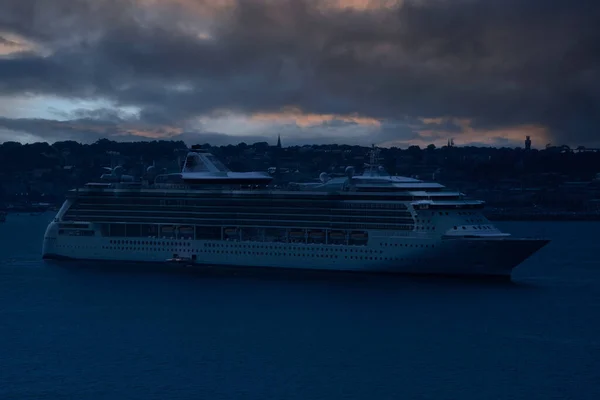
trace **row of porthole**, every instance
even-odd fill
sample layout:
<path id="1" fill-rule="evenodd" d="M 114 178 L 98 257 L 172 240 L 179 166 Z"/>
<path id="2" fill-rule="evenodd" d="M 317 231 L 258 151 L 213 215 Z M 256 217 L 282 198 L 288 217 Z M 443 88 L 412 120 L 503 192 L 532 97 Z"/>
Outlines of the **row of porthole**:
<path id="1" fill-rule="evenodd" d="M 345 250 L 345 252 L 350 253 L 383 253 L 383 250 L 369 250 L 363 251 L 351 249 L 342 249 L 338 252 L 337 249 L 309 249 L 305 248 L 303 249 L 288 249 L 294 251 L 307 251 L 309 250 L 314 251 L 316 250 L 327 251 L 331 250 L 333 252 L 338 253 Z M 102 249 L 107 250 L 118 250 L 135 251 L 139 251 L 160 250 L 160 248 L 152 247 L 148 248 L 144 247 L 129 247 L 107 246 L 102 246 Z M 182 252 L 187 253 L 195 251 L 209 251 L 210 253 L 211 250 L 198 250 L 183 248 L 185 249 L 169 249 L 163 248 L 162 251 Z M 212 250 L 212 251 L 221 254 L 225 254 L 228 252 L 224 250 Z M 254 254 L 256 253 L 250 252 L 239 252 L 239 254 Z M 238 254 L 236 250 L 233 251 L 229 250 L 229 254 Z M 229 247 L 224 247 L 222 248 L 229 249 Z"/>
<path id="2" fill-rule="evenodd" d="M 313 253 L 291 254 L 285 253 L 251 252 L 239 251 L 229 252 L 217 250 L 200 250 L 199 252 L 218 254 L 252 255 L 291 256 L 309 256 L 319 258 L 332 258 L 337 259 L 339 255 L 334 255 Z M 346 256 L 343 258 L 354 260 L 376 260 L 399 261 L 406 261 L 402 258 L 392 257 L 380 257 L 358 256 Z M 148 250 L 150 249 L 125 247 L 102 246 L 103 249 L 110 250 L 133 251 L 141 251 Z M 92 249 L 92 246 L 59 245 L 58 247 L 79 248 L 83 248 Z M 170 249 L 173 253 L 179 251 L 175 249 Z M 184 252 L 191 252 L 191 250 L 183 249 Z M 163 252 L 168 252 L 169 249 L 162 249 Z M 419 261 L 415 259 L 414 261 Z"/>
<path id="3" fill-rule="evenodd" d="M 422 262 L 427 261 L 424 259 L 419 259 L 413 258 L 409 259 L 394 257 L 364 257 L 355 256 L 357 257 L 351 256 L 346 256 L 345 259 L 350 259 L 371 260 L 376 260 L 397 261 L 411 261 L 416 263 L 417 262 Z"/>
<path id="4" fill-rule="evenodd" d="M 384 243 L 380 243 L 380 246 L 385 246 L 385 247 L 389 246 L 394 247 L 412 247 L 429 248 L 429 247 L 433 248 L 434 246 L 432 243 L 431 245 L 425 244 L 412 244 L 392 243 L 388 243 L 382 242 Z"/>
<path id="5" fill-rule="evenodd" d="M 329 254 L 307 253 L 301 253 L 297 254 L 289 253 L 274 253 L 264 252 L 242 251 L 237 251 L 205 250 L 198 250 L 197 253 L 223 254 L 236 255 L 254 255 L 289 256 L 309 256 L 319 258 L 333 258 L 337 259 L 338 255 Z M 103 249 L 111 250 L 132 251 L 146 251 L 151 250 L 155 251 L 160 250 L 155 248 L 151 249 L 138 248 L 120 247 L 103 246 Z M 162 249 L 163 252 L 169 252 L 175 253 L 183 250 L 171 249 Z M 184 249 L 183 252 L 190 252 L 190 250 Z"/>
<path id="6" fill-rule="evenodd" d="M 353 249 L 343 248 L 321 248 L 317 247 L 313 248 L 294 248 L 289 249 L 293 251 L 304 251 L 309 250 L 313 251 L 338 252 L 377 253 L 382 253 L 382 251 L 372 250 Z M 175 243 L 171 242 L 165 243 L 156 243 L 140 241 L 121 240 L 109 241 L 114 244 L 130 244 L 136 246 L 142 246 L 146 245 L 151 246 L 179 246 L 184 245 L 187 247 L 191 246 L 191 243 Z M 277 248 L 273 246 L 247 245 L 229 245 L 205 243 L 204 247 L 243 248 L 255 248 L 262 249 L 277 250 Z M 380 243 L 380 246 L 409 247 L 429 247 L 434 248 L 433 244 L 429 245 L 423 244 Z M 123 250 L 131 250 L 138 251 L 144 249 L 137 247 L 126 247 L 102 246 L 103 249 L 114 250 L 120 249 Z M 58 245 L 58 247 L 83 248 L 93 248 L 93 246 Z M 192 251 L 190 248 L 189 250 L 180 248 L 172 251 Z M 164 249 L 164 251 L 168 251 L 168 249 Z"/>
<path id="7" fill-rule="evenodd" d="M 187 240 L 186 241 L 172 242 L 155 242 L 151 241 L 129 240 L 109 240 L 109 243 L 115 245 L 122 245 L 145 246 L 182 246 L 191 247 L 192 243 Z M 246 248 L 267 248 L 274 249 L 274 246 L 248 245 L 236 245 Z M 230 245 L 218 244 L 210 243 L 204 243 L 204 247 L 227 246 L 232 246 Z M 317 248 L 315 247 L 310 250 L 317 249 L 329 249 L 327 248 Z M 339 249 L 331 249 L 331 251 L 336 251 Z"/>
<path id="8" fill-rule="evenodd" d="M 334 247 L 318 247 L 307 246 L 303 247 L 293 247 L 288 250 L 295 251 L 310 251 L 333 252 L 339 253 L 340 252 L 374 253 L 382 253 L 382 251 L 375 250 L 369 249 L 351 248 L 345 247 L 346 248 Z M 204 243 L 204 247 L 213 248 L 238 248 L 259 249 L 274 250 L 283 249 L 282 247 L 266 245 L 249 245 L 244 244 L 240 245 L 232 245 L 216 243 Z"/>
<path id="9" fill-rule="evenodd" d="M 229 252 L 217 250 L 200 250 L 201 253 L 224 254 L 247 255 L 260 255 L 283 256 L 294 256 L 298 257 L 305 256 L 303 257 L 309 256 L 319 258 L 330 258 L 337 259 L 338 255 L 307 253 L 296 254 L 292 253 L 277 253 L 242 251 L 237 251 Z M 346 256 L 343 258 L 354 260 L 367 260 L 406 261 L 402 258 L 392 257 L 380 257 L 358 256 Z M 137 248 L 124 248 L 103 246 L 103 248 L 113 250 L 144 250 Z M 166 253 L 169 249 L 163 249 Z M 421 260 L 414 259 L 415 262 Z M 174 252 L 177 250 L 171 250 Z M 408 261 L 411 259 L 405 259 Z"/>
<path id="10" fill-rule="evenodd" d="M 316 250 L 337 252 L 376 253 L 383 253 L 383 250 L 368 250 L 346 249 L 338 249 L 316 248 L 312 249 L 304 248 L 292 248 L 291 251 L 305 251 L 309 250 L 313 251 Z M 102 249 L 109 250 L 143 251 L 150 250 L 156 250 L 156 246 L 152 248 L 136 247 L 103 246 Z M 425 244 L 397 244 L 380 243 L 381 246 L 408 247 L 435 248 L 433 244 L 429 245 Z M 87 246 L 65 245 L 58 245 L 56 247 L 90 249 L 92 249 L 96 246 Z M 171 249 L 163 248 L 163 251 L 171 251 L 190 252 L 194 249 Z M 273 250 L 273 246 L 265 246 L 264 248 Z M 155 246 L 163 245 L 159 243 L 154 245 Z M 229 246 L 222 246 L 225 248 L 229 249 Z M 249 253 L 251 252 L 245 252 L 244 254 Z"/>
<path id="11" fill-rule="evenodd" d="M 109 246 L 102 246 L 102 249 L 109 250 L 132 251 L 152 251 L 175 252 L 182 252 L 187 253 L 192 252 L 195 250 L 186 248 L 182 249 L 180 248 L 174 249 L 165 248 L 157 247 L 152 247 L 148 248 L 144 247 L 129 247 Z"/>
<path id="12" fill-rule="evenodd" d="M 333 258 L 337 259 L 338 255 L 329 254 L 307 253 L 275 253 L 263 252 L 241 251 L 234 251 L 230 252 L 217 250 L 206 250 L 202 252 L 217 254 L 223 254 L 246 255 L 260 255 L 283 256 L 294 256 L 298 257 L 303 256 L 309 256 L 319 258 Z"/>
<path id="13" fill-rule="evenodd" d="M 110 240 L 109 242 L 110 244 L 125 245 L 146 246 L 151 245 L 158 246 L 156 245 L 165 246 L 191 246 L 191 242 L 187 241 L 175 242 L 157 242 L 151 241 L 129 240 Z"/>
<path id="14" fill-rule="evenodd" d="M 416 230 L 434 230 L 436 229 L 435 226 L 416 226 Z"/>

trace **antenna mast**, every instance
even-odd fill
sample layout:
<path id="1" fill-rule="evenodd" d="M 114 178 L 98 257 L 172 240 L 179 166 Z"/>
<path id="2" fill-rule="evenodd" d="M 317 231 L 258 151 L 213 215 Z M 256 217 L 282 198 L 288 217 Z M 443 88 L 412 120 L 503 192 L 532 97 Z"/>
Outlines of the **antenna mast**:
<path id="1" fill-rule="evenodd" d="M 375 144 L 372 144 L 372 149 L 369 153 L 370 157 L 369 164 L 369 171 L 371 175 L 375 175 L 374 174 L 376 171 L 373 169 L 377 166 L 379 149 L 377 148 L 376 148 Z"/>
<path id="2" fill-rule="evenodd" d="M 376 151 L 375 144 L 372 144 L 372 149 L 370 153 L 370 163 L 371 167 L 375 164 L 376 160 Z"/>

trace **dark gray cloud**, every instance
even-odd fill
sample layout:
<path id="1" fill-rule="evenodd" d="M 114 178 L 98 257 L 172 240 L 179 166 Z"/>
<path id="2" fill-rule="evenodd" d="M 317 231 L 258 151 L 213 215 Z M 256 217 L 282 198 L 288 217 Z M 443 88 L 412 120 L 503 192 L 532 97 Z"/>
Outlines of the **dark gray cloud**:
<path id="1" fill-rule="evenodd" d="M 357 113 L 390 121 L 408 118 L 449 116 L 472 119 L 474 128 L 491 129 L 523 124 L 540 124 L 550 128 L 553 142 L 575 144 L 599 144 L 600 104 L 600 2 L 591 0 L 556 1 L 534 0 L 436 0 L 404 1 L 402 6 L 382 9 L 322 11 L 323 0 L 238 1 L 232 10 L 209 15 L 197 13 L 200 5 L 210 8 L 211 1 L 164 1 L 147 7 L 133 1 L 63 0 L 3 0 L 0 16 L 0 31 L 11 32 L 53 50 L 49 57 L 31 53 L 0 60 L 0 94 L 41 93 L 72 97 L 108 98 L 122 105 L 140 106 L 142 122 L 170 126 L 188 117 L 226 109 L 248 113 L 276 111 L 291 104 L 311 113 L 344 114 Z M 438 127 L 446 132 L 456 127 Z M 211 39 L 201 39 L 209 31 Z"/>

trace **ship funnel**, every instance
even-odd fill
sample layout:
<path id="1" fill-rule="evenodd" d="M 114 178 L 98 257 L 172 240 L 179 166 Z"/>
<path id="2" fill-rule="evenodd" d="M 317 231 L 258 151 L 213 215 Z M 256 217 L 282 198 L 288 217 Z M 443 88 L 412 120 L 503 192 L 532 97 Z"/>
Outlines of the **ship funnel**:
<path id="1" fill-rule="evenodd" d="M 182 170 L 182 173 L 204 172 L 214 173 L 221 172 L 229 172 L 229 169 L 218 160 L 214 155 L 206 152 L 198 152 L 192 151 L 187 154 Z"/>

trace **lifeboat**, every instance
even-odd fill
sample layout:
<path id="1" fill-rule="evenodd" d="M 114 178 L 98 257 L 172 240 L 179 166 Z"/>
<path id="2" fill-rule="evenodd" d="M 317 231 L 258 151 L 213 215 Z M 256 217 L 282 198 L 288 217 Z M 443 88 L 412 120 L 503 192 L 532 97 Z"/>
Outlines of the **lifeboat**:
<path id="1" fill-rule="evenodd" d="M 313 239 L 324 239 L 325 235 L 326 234 L 322 231 L 312 231 L 314 232 L 310 232 L 309 237 Z"/>
<path id="2" fill-rule="evenodd" d="M 193 239 L 194 237 L 194 227 L 188 226 L 182 226 L 178 228 L 179 237 L 182 238 Z"/>
<path id="3" fill-rule="evenodd" d="M 192 234 L 194 232 L 194 228 L 190 226 L 183 226 L 179 228 L 179 232 L 183 234 Z"/>
<path id="4" fill-rule="evenodd" d="M 237 228 L 226 228 L 224 231 L 225 234 L 229 236 L 234 236 L 239 235 L 239 232 Z"/>
<path id="5" fill-rule="evenodd" d="M 174 231 L 174 227 L 172 226 L 162 226 L 161 228 L 161 232 L 164 233 L 173 233 Z"/>
<path id="6" fill-rule="evenodd" d="M 332 232 L 329 234 L 329 238 L 335 240 L 343 240 L 347 237 L 346 236 L 344 232 Z"/>
<path id="7" fill-rule="evenodd" d="M 351 234 L 351 238 L 354 240 L 367 240 L 368 238 L 368 237 L 367 233 L 363 232 L 354 232 Z"/>

